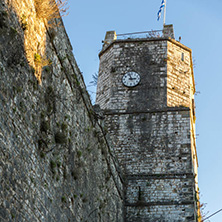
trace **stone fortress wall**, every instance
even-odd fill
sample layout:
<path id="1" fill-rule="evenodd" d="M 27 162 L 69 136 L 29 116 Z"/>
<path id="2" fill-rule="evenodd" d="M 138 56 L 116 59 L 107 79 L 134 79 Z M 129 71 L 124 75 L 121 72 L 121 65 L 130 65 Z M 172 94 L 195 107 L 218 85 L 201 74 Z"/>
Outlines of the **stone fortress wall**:
<path id="1" fill-rule="evenodd" d="M 117 162 L 110 151 L 106 136 L 107 133 L 102 122 L 94 112 L 80 71 L 75 61 L 70 43 L 65 30 L 60 19 L 55 20 L 58 25 L 47 27 L 44 20 L 37 17 L 34 0 L 2 0 L 0 4 L 0 221 L 6 222 L 11 221 L 19 222 L 23 221 L 60 222 L 73 221 L 78 222 L 83 221 L 94 222 L 123 221 L 123 182 Z M 43 56 L 47 56 L 48 65 L 41 70 Z"/>

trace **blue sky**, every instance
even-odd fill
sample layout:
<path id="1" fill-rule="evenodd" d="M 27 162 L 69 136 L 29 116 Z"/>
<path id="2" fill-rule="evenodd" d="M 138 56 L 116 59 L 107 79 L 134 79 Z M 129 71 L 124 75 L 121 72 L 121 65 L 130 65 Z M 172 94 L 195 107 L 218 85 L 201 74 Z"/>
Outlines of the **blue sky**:
<path id="1" fill-rule="evenodd" d="M 201 202 L 208 203 L 205 211 L 209 211 L 209 215 L 222 208 L 222 144 L 220 140 L 222 137 L 222 51 L 221 43 L 222 35 L 222 0 L 167 0 L 166 24 L 173 24 L 176 38 L 182 37 L 181 42 L 192 49 L 195 62 L 194 75 L 195 73 L 196 90 L 200 92 L 195 98 L 197 119 L 196 123 L 197 143 L 197 147 L 199 163 L 199 184 L 201 195 Z M 98 54 L 102 46 L 101 42 L 104 38 L 106 31 L 115 30 L 118 34 L 132 32 L 154 30 L 162 29 L 162 19 L 157 23 L 157 13 L 162 0 L 116 0 L 110 1 L 94 0 L 96 1 L 85 0 L 77 1 L 69 0 L 69 15 L 64 18 L 66 29 L 72 43 L 74 55 L 85 79 L 87 86 L 92 79 L 92 74 L 97 73 L 99 66 L 99 61 Z M 211 222 L 222 222 L 222 212 L 211 218 Z M 95 88 L 91 87 L 89 91 L 95 92 Z"/>

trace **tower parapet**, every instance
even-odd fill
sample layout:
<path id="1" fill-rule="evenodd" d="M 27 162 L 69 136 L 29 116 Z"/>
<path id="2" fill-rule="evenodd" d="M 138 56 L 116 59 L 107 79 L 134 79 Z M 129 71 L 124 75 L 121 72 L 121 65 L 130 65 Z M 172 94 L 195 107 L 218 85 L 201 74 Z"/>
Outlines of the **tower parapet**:
<path id="1" fill-rule="evenodd" d="M 169 25 L 164 25 L 163 32 L 163 36 L 165 37 L 169 37 L 173 39 L 175 39 L 173 25 L 171 24 Z"/>

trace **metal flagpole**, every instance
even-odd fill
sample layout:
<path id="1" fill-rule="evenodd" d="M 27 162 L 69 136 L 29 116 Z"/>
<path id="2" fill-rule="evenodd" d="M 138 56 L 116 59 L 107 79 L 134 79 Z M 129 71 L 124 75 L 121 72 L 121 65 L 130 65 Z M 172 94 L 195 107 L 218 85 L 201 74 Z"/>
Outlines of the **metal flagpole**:
<path id="1" fill-rule="evenodd" d="M 163 27 L 165 25 L 166 13 L 166 4 L 167 0 L 165 0 L 164 11 L 164 16 L 163 23 Z"/>

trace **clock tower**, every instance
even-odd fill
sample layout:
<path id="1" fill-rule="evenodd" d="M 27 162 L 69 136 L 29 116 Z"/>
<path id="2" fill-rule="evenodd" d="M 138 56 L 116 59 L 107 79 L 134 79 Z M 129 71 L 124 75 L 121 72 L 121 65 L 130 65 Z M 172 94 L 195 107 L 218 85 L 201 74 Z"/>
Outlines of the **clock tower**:
<path id="1" fill-rule="evenodd" d="M 113 151 L 124 174 L 125 182 L 125 222 L 167 221 L 198 221 L 198 213 L 197 160 L 195 136 L 195 112 L 194 97 L 195 89 L 192 60 L 192 50 L 174 39 L 173 25 L 164 25 L 164 30 L 140 33 L 131 33 L 117 36 L 114 30 L 106 33 L 103 48 L 99 55 L 100 59 L 96 101 L 105 114 L 105 120 L 108 130 Z"/>

